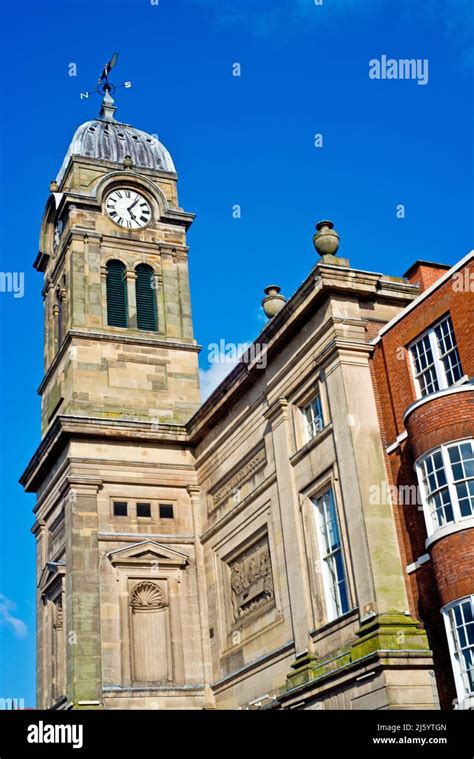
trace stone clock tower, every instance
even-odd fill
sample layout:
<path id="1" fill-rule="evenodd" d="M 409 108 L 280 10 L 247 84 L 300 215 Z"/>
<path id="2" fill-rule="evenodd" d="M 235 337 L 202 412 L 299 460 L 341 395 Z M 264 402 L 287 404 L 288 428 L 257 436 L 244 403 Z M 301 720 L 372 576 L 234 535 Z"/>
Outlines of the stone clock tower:
<path id="1" fill-rule="evenodd" d="M 195 217 L 178 207 L 176 171 L 168 151 L 152 136 L 115 120 L 111 96 L 106 95 L 99 120 L 87 122 L 76 131 L 46 206 L 41 232 L 40 253 L 34 266 L 45 275 L 45 376 L 41 388 L 44 433 L 58 414 L 110 419 L 126 418 L 133 421 L 186 422 L 199 403 L 197 348 L 193 336 L 188 279 L 186 231 Z"/>
<path id="2" fill-rule="evenodd" d="M 27 489 L 38 494 L 34 532 L 37 544 L 38 616 L 38 707 L 43 708 L 174 708 L 213 705 L 206 691 L 203 584 L 192 502 L 195 492 L 195 472 L 184 425 L 199 405 L 198 350 L 193 334 L 189 290 L 186 233 L 194 217 L 178 206 L 176 171 L 169 153 L 155 137 L 116 120 L 114 103 L 107 88 L 99 118 L 77 128 L 46 205 L 35 268 L 44 274 L 44 376 L 40 386 L 43 440 L 22 479 Z"/>

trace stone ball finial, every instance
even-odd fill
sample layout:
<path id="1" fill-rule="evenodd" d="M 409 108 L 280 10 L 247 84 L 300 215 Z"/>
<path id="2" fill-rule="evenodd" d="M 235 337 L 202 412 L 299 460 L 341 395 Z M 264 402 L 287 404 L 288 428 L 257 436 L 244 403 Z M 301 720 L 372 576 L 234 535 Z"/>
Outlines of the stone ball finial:
<path id="1" fill-rule="evenodd" d="M 264 290 L 266 297 L 262 301 L 263 310 L 269 319 L 273 317 L 282 309 L 286 302 L 286 298 L 282 295 L 280 293 L 281 288 L 276 285 L 269 285 Z"/>
<path id="2" fill-rule="evenodd" d="M 316 224 L 316 229 L 317 231 L 313 238 L 313 243 L 316 250 L 320 256 L 328 254 L 331 255 L 335 255 L 339 248 L 339 236 L 335 229 L 332 221 L 323 220 Z"/>
<path id="3" fill-rule="evenodd" d="M 132 159 L 130 155 L 127 155 L 124 157 L 123 164 L 124 169 L 130 169 L 133 167 L 133 163 Z"/>
<path id="4" fill-rule="evenodd" d="M 58 183 L 54 180 L 52 180 L 49 186 L 50 192 L 55 193 L 53 192 L 58 192 L 59 188 Z"/>

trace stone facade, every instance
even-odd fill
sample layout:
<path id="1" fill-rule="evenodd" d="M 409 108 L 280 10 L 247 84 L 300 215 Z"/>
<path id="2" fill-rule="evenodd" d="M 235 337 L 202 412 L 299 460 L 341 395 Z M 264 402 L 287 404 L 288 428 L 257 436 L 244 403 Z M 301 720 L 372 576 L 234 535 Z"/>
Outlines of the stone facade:
<path id="1" fill-rule="evenodd" d="M 347 260 L 325 253 L 288 302 L 272 317 L 256 341 L 266 358 L 266 367 L 243 360 L 200 407 L 197 356 L 191 317 L 185 233 L 194 217 L 178 207 L 175 173 L 150 166 L 124 168 L 115 162 L 72 153 L 47 204 L 36 266 L 45 277 L 45 375 L 40 388 L 43 404 L 43 439 L 21 480 L 27 490 L 36 492 L 38 655 L 38 705 L 43 708 L 220 709 L 253 708 L 438 709 L 432 654 L 424 627 L 410 602 L 392 504 L 370 498 L 372 484 L 388 477 L 372 363 L 372 336 L 418 296 L 418 287 L 404 279 L 352 269 Z M 142 230 L 121 230 L 104 213 L 104 200 L 111 189 L 124 186 L 141 191 L 153 208 L 153 221 Z M 108 326 L 105 276 L 111 257 L 125 264 L 129 317 L 128 328 Z M 157 331 L 144 331 L 137 328 L 134 281 L 136 264 L 146 262 L 156 276 Z M 306 411 L 318 397 L 319 425 L 308 431 Z"/>

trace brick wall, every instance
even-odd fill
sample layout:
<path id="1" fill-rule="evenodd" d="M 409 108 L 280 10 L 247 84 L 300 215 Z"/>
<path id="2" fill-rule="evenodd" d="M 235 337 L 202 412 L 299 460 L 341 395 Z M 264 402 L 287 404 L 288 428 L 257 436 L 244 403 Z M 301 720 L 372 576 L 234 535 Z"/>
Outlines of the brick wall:
<path id="1" fill-rule="evenodd" d="M 474 276 L 474 261 L 470 261 L 459 273 L 463 280 L 472 282 L 472 291 L 459 291 L 454 288 L 459 286 L 459 279 L 449 279 L 427 298 L 409 312 L 382 337 L 375 350 L 374 361 L 377 380 L 381 387 L 386 386 L 386 399 L 381 392 L 382 401 L 387 400 L 393 417 L 386 432 L 392 435 L 391 443 L 404 429 L 403 415 L 408 406 L 416 400 L 416 395 L 407 346 L 430 326 L 449 312 L 451 316 L 464 375 L 474 376 L 474 341 L 471 336 L 474 323 Z"/>
<path id="2" fill-rule="evenodd" d="M 418 485 L 413 463 L 418 456 L 441 443 L 474 435 L 473 393 L 462 392 L 432 400 L 414 410 L 407 419 L 407 431 L 403 419 L 405 411 L 417 399 L 408 350 L 408 345 L 435 322 L 450 312 L 464 376 L 474 377 L 474 342 L 472 335 L 474 320 L 474 261 L 472 257 L 467 265 L 407 313 L 376 344 L 372 360 L 372 375 L 375 383 L 377 406 L 384 445 L 391 446 L 406 429 L 408 437 L 386 457 L 390 483 L 399 486 Z M 439 609 L 450 600 L 474 592 L 474 530 L 470 529 L 439 540 L 430 547 L 432 559 L 406 576 L 410 610 L 426 627 L 434 657 L 436 675 L 442 708 L 450 708 L 455 695 L 454 681 L 443 620 Z M 402 558 L 406 566 L 427 552 L 425 545 L 427 535 L 423 512 L 416 504 L 394 506 L 394 511 Z M 421 292 L 446 272 L 441 267 L 431 270 L 419 266 L 408 272 L 411 281 L 420 281 Z"/>
<path id="3" fill-rule="evenodd" d="M 418 284 L 420 288 L 420 293 L 422 292 L 436 282 L 450 267 L 446 266 L 426 263 L 420 261 L 415 263 L 404 275 L 412 284 Z"/>
<path id="4" fill-rule="evenodd" d="M 451 441 L 474 436 L 474 386 L 471 386 L 471 390 L 458 392 L 430 400 L 417 408 L 407 417 L 406 424 L 415 459 L 422 455 L 430 449 Z"/>
<path id="5" fill-rule="evenodd" d="M 462 597 L 473 593 L 474 563 L 474 529 L 470 528 L 451 534 L 439 540 L 432 545 L 430 551 L 442 606 Z"/>

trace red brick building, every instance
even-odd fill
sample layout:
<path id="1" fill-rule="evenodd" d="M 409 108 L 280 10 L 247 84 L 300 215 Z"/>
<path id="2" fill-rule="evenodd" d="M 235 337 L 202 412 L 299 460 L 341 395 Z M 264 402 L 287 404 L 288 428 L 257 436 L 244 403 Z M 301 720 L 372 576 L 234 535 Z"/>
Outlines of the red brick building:
<path id="1" fill-rule="evenodd" d="M 434 658 L 441 708 L 474 708 L 474 379 L 474 251 L 452 267 L 418 261 L 404 274 L 410 282 L 419 284 L 421 295 L 382 328 L 374 341 L 373 374 L 378 396 L 379 413 L 390 481 L 388 485 L 393 501 L 412 614 L 426 626 Z"/>

